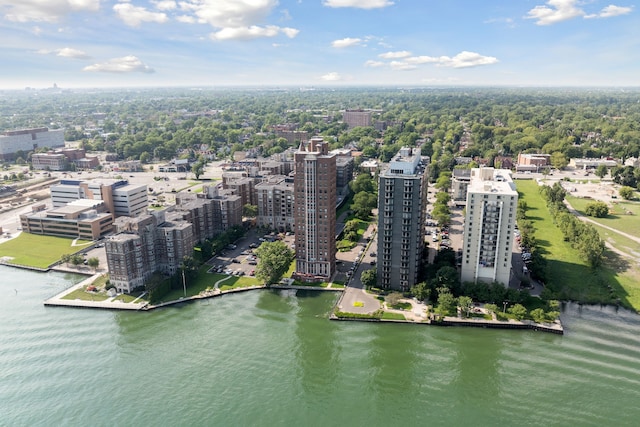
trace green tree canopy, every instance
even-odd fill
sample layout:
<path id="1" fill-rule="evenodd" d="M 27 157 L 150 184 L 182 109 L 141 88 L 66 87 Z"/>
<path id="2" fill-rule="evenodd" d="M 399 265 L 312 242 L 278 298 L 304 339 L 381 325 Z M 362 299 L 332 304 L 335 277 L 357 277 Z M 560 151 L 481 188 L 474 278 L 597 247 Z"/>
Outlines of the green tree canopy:
<path id="1" fill-rule="evenodd" d="M 288 270 L 291 263 L 295 257 L 294 252 L 283 242 L 278 240 L 273 242 L 263 242 L 255 251 L 259 261 L 256 270 L 256 277 L 261 280 L 267 285 L 278 282 L 282 277 L 284 273 Z"/>
<path id="2" fill-rule="evenodd" d="M 377 281 L 377 273 L 375 269 L 367 269 L 369 270 L 364 270 L 361 274 L 361 281 L 363 285 L 366 288 L 370 288 L 375 286 Z"/>

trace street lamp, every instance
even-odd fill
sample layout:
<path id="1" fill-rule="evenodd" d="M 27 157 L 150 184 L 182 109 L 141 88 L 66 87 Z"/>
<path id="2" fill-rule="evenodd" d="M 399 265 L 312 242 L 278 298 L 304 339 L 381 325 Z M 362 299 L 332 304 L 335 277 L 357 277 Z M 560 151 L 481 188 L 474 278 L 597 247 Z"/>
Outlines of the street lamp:
<path id="1" fill-rule="evenodd" d="M 507 312 L 506 311 L 506 306 L 508 302 L 509 301 L 503 301 L 503 313 Z"/>
<path id="2" fill-rule="evenodd" d="M 184 297 L 186 298 L 186 289 L 185 272 L 183 268 L 182 270 L 182 277 L 184 293 Z"/>

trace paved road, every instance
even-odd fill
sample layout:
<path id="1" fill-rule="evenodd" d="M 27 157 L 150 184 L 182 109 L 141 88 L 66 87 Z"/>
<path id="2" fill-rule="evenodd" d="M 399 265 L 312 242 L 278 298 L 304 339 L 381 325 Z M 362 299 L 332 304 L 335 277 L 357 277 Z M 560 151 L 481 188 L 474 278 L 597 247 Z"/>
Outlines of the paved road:
<path id="1" fill-rule="evenodd" d="M 337 275 L 339 280 L 347 280 L 346 272 L 351 270 L 352 265 L 356 265 L 356 268 L 351 278 L 348 282 L 344 293 L 338 304 L 340 310 L 345 311 L 359 313 L 370 313 L 374 312 L 380 308 L 380 301 L 370 294 L 365 291 L 360 278 L 363 271 L 374 268 L 370 263 L 376 257 L 371 257 L 371 252 L 375 253 L 377 245 L 377 235 L 376 233 L 369 243 L 365 242 L 361 242 L 349 252 L 339 252 L 336 257 L 340 262 L 337 266 L 339 272 Z M 371 236 L 374 232 L 375 224 L 371 224 L 363 236 Z M 355 302 L 364 304 L 361 306 L 354 306 Z M 359 255 L 360 251 L 364 249 L 364 253 Z"/>

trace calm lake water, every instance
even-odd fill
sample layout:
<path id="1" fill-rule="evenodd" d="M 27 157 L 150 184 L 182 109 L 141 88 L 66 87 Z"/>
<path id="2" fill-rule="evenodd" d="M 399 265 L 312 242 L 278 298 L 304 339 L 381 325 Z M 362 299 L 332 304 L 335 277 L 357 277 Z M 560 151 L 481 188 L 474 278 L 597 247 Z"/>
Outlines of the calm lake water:
<path id="1" fill-rule="evenodd" d="M 255 291 L 143 313 L 116 312 L 42 306 L 45 299 L 78 281 L 78 277 L 22 271 L 0 266 L 0 426 L 158 426 L 328 426 L 509 425 L 612 426 L 637 425 L 640 412 L 640 316 L 610 308 L 567 306 L 562 315 L 567 334 L 560 336 L 529 331 L 509 331 L 328 321 L 327 316 L 337 296 L 331 293 Z"/>

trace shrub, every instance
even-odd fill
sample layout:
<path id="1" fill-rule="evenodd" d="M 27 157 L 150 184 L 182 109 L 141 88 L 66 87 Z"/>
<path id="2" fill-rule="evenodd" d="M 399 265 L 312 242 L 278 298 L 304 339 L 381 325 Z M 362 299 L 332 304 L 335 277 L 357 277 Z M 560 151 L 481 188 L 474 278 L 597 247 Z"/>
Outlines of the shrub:
<path id="1" fill-rule="evenodd" d="M 602 202 L 592 202 L 587 204 L 585 209 L 585 213 L 589 216 L 600 218 L 606 217 L 608 215 L 609 209 L 606 203 Z"/>

